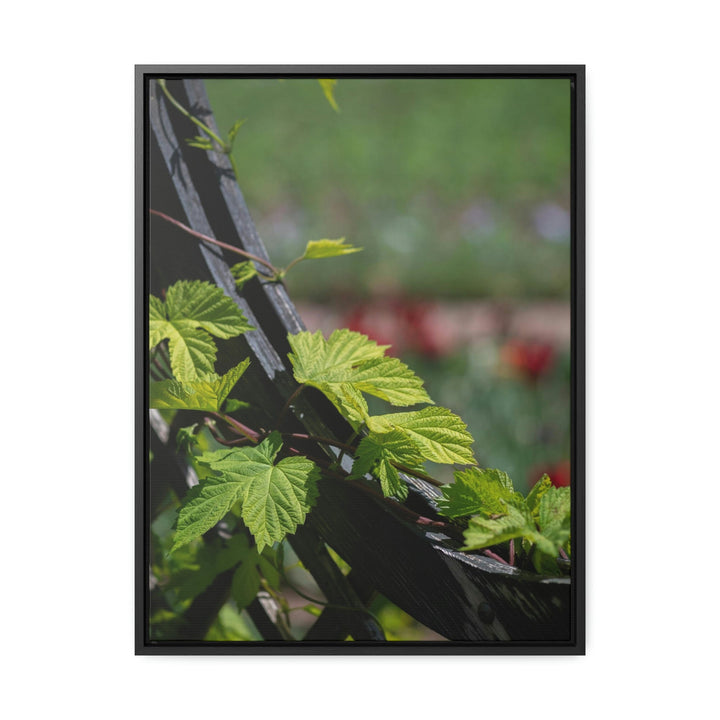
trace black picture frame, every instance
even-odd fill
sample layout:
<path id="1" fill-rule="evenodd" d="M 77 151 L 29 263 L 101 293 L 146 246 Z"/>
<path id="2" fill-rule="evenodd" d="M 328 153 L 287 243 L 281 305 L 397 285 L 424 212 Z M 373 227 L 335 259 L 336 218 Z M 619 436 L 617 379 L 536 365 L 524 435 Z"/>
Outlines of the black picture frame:
<path id="1" fill-rule="evenodd" d="M 136 619 L 135 654 L 142 655 L 327 654 L 578 655 L 585 653 L 585 332 L 585 66 L 579 65 L 386 66 L 220 66 L 140 65 L 135 68 L 136 137 L 135 276 L 136 318 L 136 414 L 135 613 Z M 148 392 L 147 301 L 149 290 L 149 201 L 152 180 L 149 175 L 152 134 L 149 101 L 150 83 L 158 78 L 193 79 L 219 77 L 344 78 L 567 78 L 571 85 L 571 390 L 571 475 L 573 479 L 572 514 L 573 555 L 571 572 L 568 637 L 556 640 L 467 641 L 449 640 L 445 642 L 317 641 L 208 642 L 200 640 L 154 641 L 148 637 L 148 600 L 149 469 L 150 429 L 148 418 Z"/>

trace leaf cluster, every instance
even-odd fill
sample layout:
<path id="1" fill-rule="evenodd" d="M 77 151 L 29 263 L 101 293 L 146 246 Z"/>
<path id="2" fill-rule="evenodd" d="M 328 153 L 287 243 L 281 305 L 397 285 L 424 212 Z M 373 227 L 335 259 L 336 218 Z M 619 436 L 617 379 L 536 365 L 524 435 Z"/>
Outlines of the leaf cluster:
<path id="1" fill-rule="evenodd" d="M 448 409 L 432 406 L 433 402 L 427 393 L 420 378 L 403 361 L 384 355 L 389 346 L 380 346 L 363 334 L 344 329 L 334 331 L 327 340 L 319 333 L 302 332 L 288 337 L 292 351 L 289 355 L 295 378 L 299 383 L 317 388 L 324 393 L 358 433 L 366 433 L 356 449 L 352 476 L 359 477 L 372 473 L 376 475 L 385 496 L 395 496 L 403 500 L 407 495 L 407 486 L 401 481 L 398 471 L 421 472 L 424 462 L 475 464 L 471 448 L 473 440 L 462 420 Z M 365 394 L 375 396 L 396 406 L 408 406 L 423 403 L 432 405 L 419 410 L 370 416 Z"/>
<path id="2" fill-rule="evenodd" d="M 275 269 L 273 275 L 265 275 L 259 272 L 252 261 L 244 261 L 237 263 L 230 268 L 237 290 L 240 291 L 249 280 L 259 275 L 270 280 L 282 280 L 291 268 L 304 260 L 337 257 L 361 251 L 362 249 L 345 242 L 345 238 L 337 239 L 322 239 L 308 242 L 302 255 L 296 258 L 283 269 Z"/>
<path id="3" fill-rule="evenodd" d="M 561 551 L 570 556 L 571 500 L 569 487 L 555 488 L 547 474 L 541 478 L 526 497 L 514 490 L 512 481 L 506 473 L 496 469 L 469 468 L 465 471 L 455 473 L 455 482 L 442 487 L 442 496 L 437 503 L 441 513 L 450 518 L 468 521 L 464 537 L 466 551 L 484 549 L 519 540 L 519 550 L 532 564 L 538 572 L 558 574 L 557 558 Z"/>
<path id="4" fill-rule="evenodd" d="M 234 507 L 254 537 L 258 552 L 294 531 L 302 523 L 316 495 L 317 467 L 305 457 L 291 457 L 274 462 L 283 445 L 279 433 L 273 433 L 256 447 L 225 449 L 196 455 L 194 462 L 207 469 L 209 475 L 188 492 L 178 515 L 177 530 L 171 551 L 188 544 L 216 525 Z M 217 349 L 211 336 L 229 338 L 251 329 L 239 308 L 215 286 L 209 283 L 180 281 L 169 288 L 164 302 L 153 295 L 150 299 L 150 347 L 154 347 L 164 340 L 169 340 L 169 355 L 174 378 L 150 383 L 150 406 L 159 409 L 197 410 L 218 413 L 229 406 L 229 395 L 250 364 L 247 358 L 220 377 L 213 370 Z M 195 428 L 182 428 L 178 435 L 178 445 L 189 451 L 194 442 Z"/>

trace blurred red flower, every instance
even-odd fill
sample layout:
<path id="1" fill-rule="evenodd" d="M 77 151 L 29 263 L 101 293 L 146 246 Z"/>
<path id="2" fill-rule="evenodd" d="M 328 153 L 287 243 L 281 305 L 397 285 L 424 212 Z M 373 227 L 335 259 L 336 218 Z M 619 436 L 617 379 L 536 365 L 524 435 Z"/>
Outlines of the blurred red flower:
<path id="1" fill-rule="evenodd" d="M 500 351 L 500 358 L 502 363 L 527 379 L 534 381 L 543 375 L 551 368 L 555 358 L 555 352 L 553 346 L 545 342 L 516 339 L 510 339 L 502 347 Z"/>
<path id="2" fill-rule="evenodd" d="M 571 465 L 569 460 L 565 460 L 551 467 L 546 471 L 555 487 L 565 487 L 570 486 L 571 480 Z"/>

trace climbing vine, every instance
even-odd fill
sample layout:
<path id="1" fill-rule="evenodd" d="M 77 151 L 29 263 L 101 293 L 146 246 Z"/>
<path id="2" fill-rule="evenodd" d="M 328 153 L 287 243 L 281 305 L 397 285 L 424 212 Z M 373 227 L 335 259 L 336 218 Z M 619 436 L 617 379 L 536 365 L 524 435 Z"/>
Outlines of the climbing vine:
<path id="1" fill-rule="evenodd" d="M 177 606 L 199 595 L 219 573 L 233 570 L 231 593 L 238 610 L 248 606 L 262 587 L 275 598 L 282 611 L 277 626 L 290 639 L 290 613 L 298 609 L 315 614 L 324 603 L 293 589 L 312 604 L 292 609 L 279 591 L 283 585 L 291 585 L 284 562 L 282 541 L 304 524 L 317 499 L 319 478 L 349 483 L 378 494 L 397 509 L 409 496 L 404 474 L 441 486 L 437 509 L 446 520 L 430 521 L 405 508 L 402 517 L 443 532 L 465 552 L 481 552 L 501 562 L 549 575 L 568 572 L 570 552 L 570 488 L 554 488 L 547 475 L 542 477 L 526 497 L 514 490 L 512 480 L 501 470 L 479 468 L 472 449 L 474 440 L 461 418 L 449 409 L 435 405 L 421 379 L 405 362 L 387 355 L 390 345 L 380 345 L 361 333 L 341 328 L 329 334 L 302 332 L 288 335 L 290 364 L 297 387 L 269 428 L 251 427 L 235 415 L 249 405 L 242 387 L 251 359 L 239 357 L 228 371 L 220 375 L 215 371 L 218 343 L 255 331 L 239 307 L 220 288 L 208 282 L 181 279 L 164 289 L 164 297 L 149 296 L 150 408 L 164 412 L 201 414 L 202 420 L 180 428 L 174 443 L 200 478 L 173 510 L 171 539 L 153 567 L 158 580 L 171 586 Z M 281 282 L 299 262 L 342 256 L 360 251 L 342 238 L 310 241 L 297 258 L 282 269 L 242 249 L 200 233 L 154 208 L 150 212 L 194 236 L 242 257 L 231 269 L 239 293 L 253 277 L 264 283 Z M 354 434 L 347 441 L 288 432 L 285 419 L 307 387 L 321 391 L 350 425 Z M 187 141 L 195 148 L 225 152 L 233 163 L 231 151 L 242 122 L 235 123 L 226 138 L 220 138 L 207 125 L 183 108 L 160 80 L 160 86 L 170 101 L 205 133 Z M 442 485 L 428 475 L 426 462 L 455 465 L 454 483 Z M 371 413 L 366 396 L 373 396 L 402 411 Z M 328 451 L 318 458 L 300 449 L 307 439 Z M 227 536 L 223 543 L 208 533 L 221 523 Z M 331 105 L 337 109 L 329 81 L 320 81 Z M 162 626 L 162 612 L 154 621 Z"/>

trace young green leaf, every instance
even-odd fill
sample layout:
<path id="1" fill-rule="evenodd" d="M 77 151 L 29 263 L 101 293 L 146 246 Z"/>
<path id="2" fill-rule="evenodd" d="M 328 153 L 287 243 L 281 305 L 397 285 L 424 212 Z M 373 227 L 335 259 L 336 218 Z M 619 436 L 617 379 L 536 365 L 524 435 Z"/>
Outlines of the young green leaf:
<path id="1" fill-rule="evenodd" d="M 182 383 L 175 380 L 166 380 L 150 383 L 150 407 L 161 409 L 189 409 L 213 412 L 220 412 L 227 397 L 248 366 L 250 361 L 246 359 L 221 377 L 214 373 L 205 374 L 193 381 Z"/>
<path id="2" fill-rule="evenodd" d="M 482 514 L 486 516 L 505 513 L 506 504 L 519 494 L 514 492 L 512 481 L 506 473 L 495 469 L 480 469 L 475 466 L 464 471 L 458 471 L 454 473 L 455 482 L 441 487 L 442 495 L 437 504 L 440 510 L 445 516 L 452 518 L 464 517 L 477 514 Z"/>
<path id="3" fill-rule="evenodd" d="M 553 554 L 557 554 L 558 550 L 570 539 L 571 525 L 571 500 L 569 487 L 553 488 L 544 493 L 539 503 L 538 524 L 542 533 L 554 546 Z"/>
<path id="4" fill-rule="evenodd" d="M 329 103 L 334 110 L 339 113 L 340 111 L 334 97 L 334 87 L 337 83 L 337 79 L 317 79 Z"/>
<path id="5" fill-rule="evenodd" d="M 198 135 L 192 138 L 185 139 L 188 146 L 197 148 L 205 150 L 212 150 L 213 146 L 212 139 Z"/>
<path id="6" fill-rule="evenodd" d="M 189 453 L 193 446 L 197 444 L 197 436 L 196 432 L 198 427 L 197 423 L 190 426 L 180 428 L 176 436 L 176 443 L 178 451 L 182 453 L 184 452 Z"/>
<path id="7" fill-rule="evenodd" d="M 237 134 L 239 130 L 244 124 L 246 121 L 246 119 L 240 119 L 235 122 L 231 128 L 228 133 L 228 143 L 231 149 L 232 148 Z"/>
<path id="8" fill-rule="evenodd" d="M 537 520 L 541 498 L 554 487 L 550 478 L 546 473 L 534 485 L 527 496 L 526 501 L 527 505 Z"/>
<path id="9" fill-rule="evenodd" d="M 236 502 L 241 502 L 241 518 L 255 538 L 259 553 L 265 546 L 281 540 L 303 523 L 317 495 L 316 484 L 319 472 L 314 463 L 304 457 L 290 457 L 273 464 L 282 445 L 279 433 L 274 432 L 257 447 L 225 449 L 205 454 L 197 458 L 198 463 L 208 467 L 220 476 L 207 478 L 189 492 L 178 517 L 177 530 L 173 549 L 181 546 L 210 529 L 225 515 Z"/>
<path id="10" fill-rule="evenodd" d="M 339 239 L 325 239 L 314 241 L 309 241 L 303 256 L 304 259 L 315 259 L 335 257 L 358 252 L 363 249 L 346 243 L 344 238 Z"/>
<path id="11" fill-rule="evenodd" d="M 371 432 L 375 434 L 398 430 L 402 431 L 425 459 L 433 462 L 451 464 L 476 464 L 471 448 L 473 439 L 463 421 L 448 409 L 439 407 L 427 407 L 420 410 L 369 417 L 367 424 Z"/>
<path id="12" fill-rule="evenodd" d="M 532 504 L 516 492 L 504 498 L 498 496 L 494 514 L 488 505 L 482 509 L 482 513 L 471 517 L 464 535 L 465 543 L 463 550 L 478 550 L 516 539 L 523 540 L 520 546 L 525 554 L 529 555 L 537 572 L 555 574 L 559 572 L 557 557 L 561 547 L 567 546 L 570 538 L 570 488 L 548 488 L 541 482 L 537 493 L 532 499 Z M 456 505 L 462 506 L 463 498 L 453 498 Z M 446 499 L 444 514 L 452 502 Z M 447 498 L 446 489 L 447 485 L 442 491 Z M 453 504 L 449 510 L 456 509 Z"/>
<path id="13" fill-rule="evenodd" d="M 224 413 L 231 413 L 237 410 L 242 409 L 246 409 L 250 407 L 250 403 L 243 401 L 238 400 L 234 398 L 230 398 L 225 401 L 224 406 Z"/>
<path id="14" fill-rule="evenodd" d="M 254 277 L 258 274 L 254 264 L 252 261 L 244 261 L 233 265 L 230 269 L 232 275 L 235 280 L 236 289 L 241 290 L 245 283 Z"/>
<path id="15" fill-rule="evenodd" d="M 497 517 L 472 516 L 464 535 L 465 545 L 462 550 L 476 550 L 499 544 L 517 538 L 526 538 L 535 544 L 539 536 L 530 512 L 526 507 L 508 504 L 504 515 Z"/>
<path id="16" fill-rule="evenodd" d="M 241 311 L 230 298 L 224 295 L 221 289 L 207 282 L 197 281 L 180 281 L 169 287 L 164 303 L 154 296 L 150 296 L 150 312 L 149 335 L 151 348 L 164 339 L 168 339 L 171 367 L 177 381 L 184 382 L 196 380 L 203 374 L 212 373 L 217 350 L 211 335 L 224 339 L 238 335 L 252 329 Z"/>

